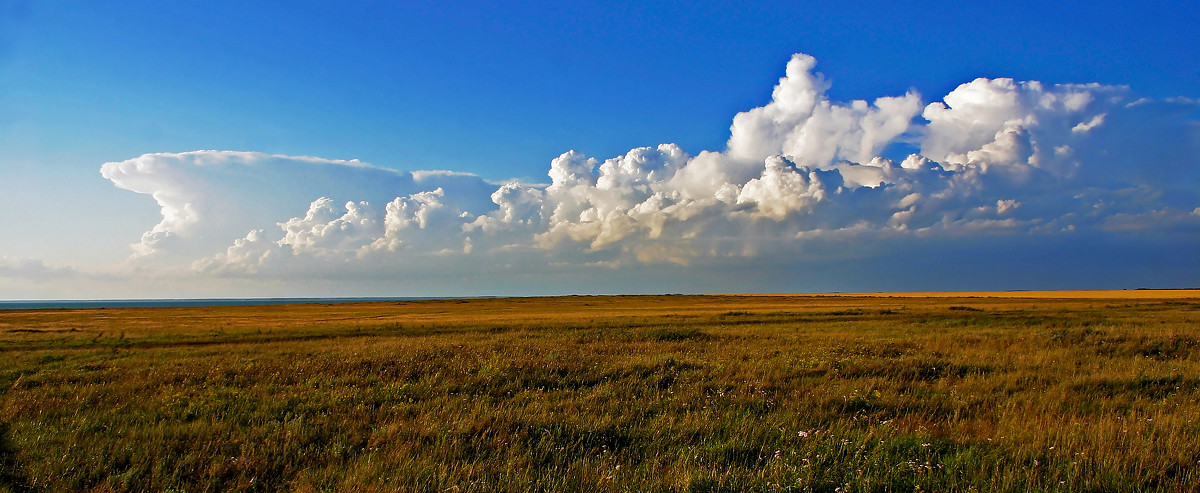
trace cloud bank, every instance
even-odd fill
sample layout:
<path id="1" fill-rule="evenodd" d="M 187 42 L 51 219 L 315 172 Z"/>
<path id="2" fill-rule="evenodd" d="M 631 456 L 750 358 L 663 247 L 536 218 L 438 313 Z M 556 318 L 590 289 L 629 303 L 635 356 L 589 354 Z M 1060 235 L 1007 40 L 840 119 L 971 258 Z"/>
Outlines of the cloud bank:
<path id="1" fill-rule="evenodd" d="M 534 272 L 597 267 L 630 268 L 659 265 L 712 266 L 741 262 L 785 265 L 889 255 L 889 245 L 936 245 L 972 237 L 1027 246 L 1031 237 L 1051 242 L 1080 241 L 1138 232 L 1200 246 L 1200 128 L 1195 121 L 1196 101 L 1180 98 L 1167 101 L 1135 100 L 1128 87 L 979 78 L 927 104 L 914 92 L 867 101 L 836 102 L 828 99 L 829 80 L 815 71 L 816 59 L 799 53 L 791 59 L 768 104 L 734 116 L 726 150 L 689 154 L 674 144 L 638 148 L 603 161 L 570 150 L 549 163 L 549 184 L 491 183 L 475 175 L 442 171 L 403 172 L 352 161 L 225 151 L 152 154 L 102 165 L 101 174 L 120 188 L 154 197 L 163 217 L 133 245 L 133 263 L 221 277 L 284 278 L 469 276 L 477 272 Z"/>

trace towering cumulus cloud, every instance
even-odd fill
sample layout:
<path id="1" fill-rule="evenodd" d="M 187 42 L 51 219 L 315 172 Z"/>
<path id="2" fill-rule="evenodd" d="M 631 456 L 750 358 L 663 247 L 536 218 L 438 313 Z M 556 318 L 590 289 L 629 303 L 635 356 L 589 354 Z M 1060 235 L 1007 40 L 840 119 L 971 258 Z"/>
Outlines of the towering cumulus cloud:
<path id="1" fill-rule="evenodd" d="M 935 242 L 983 233 L 1000 239 L 1081 234 L 1100 235 L 1139 229 L 1195 236 L 1200 228 L 1200 145 L 1193 100 L 1133 100 L 1128 88 L 1093 84 L 1059 85 L 982 78 L 963 84 L 940 100 L 924 105 L 918 93 L 845 103 L 828 100 L 829 82 L 815 69 L 816 59 L 799 53 L 791 59 L 768 104 L 734 116 L 727 150 L 690 155 L 674 144 L 640 148 L 603 161 L 570 151 L 550 162 L 549 185 L 491 184 L 474 175 L 445 172 L 400 172 L 356 162 L 221 151 L 145 155 L 131 160 L 104 164 L 100 172 L 117 186 L 154 197 L 163 216 L 133 247 L 140 262 L 163 262 L 223 276 L 429 275 L 440 266 L 556 266 L 674 264 L 712 264 L 746 258 L 786 261 L 805 255 L 814 244 L 867 248 L 894 240 Z"/>

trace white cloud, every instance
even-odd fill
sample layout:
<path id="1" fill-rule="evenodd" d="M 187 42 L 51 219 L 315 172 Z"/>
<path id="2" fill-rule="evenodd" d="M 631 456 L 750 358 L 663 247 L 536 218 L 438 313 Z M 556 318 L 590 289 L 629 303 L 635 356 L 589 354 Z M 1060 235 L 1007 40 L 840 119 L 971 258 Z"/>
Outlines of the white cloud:
<path id="1" fill-rule="evenodd" d="M 317 198 L 371 204 L 385 203 L 399 196 L 440 187 L 457 192 L 463 208 L 481 210 L 489 206 L 487 195 L 493 187 L 474 175 L 448 172 L 404 172 L 368 165 L 355 160 L 348 161 L 227 151 L 197 151 L 177 154 L 149 154 L 125 161 L 104 163 L 100 173 L 119 187 L 152 196 L 161 208 L 162 220 L 143 235 L 141 241 L 133 245 L 135 256 L 172 261 L 208 254 L 253 230 L 270 228 L 271 224 L 288 222 Z M 290 231 L 291 238 L 301 250 L 309 246 L 305 241 L 316 241 L 315 231 L 305 239 L 303 231 Z M 348 222 L 365 219 L 352 216 L 330 226 L 339 229 L 354 229 Z M 314 221 L 331 210 L 328 203 L 322 210 L 309 210 Z"/>
<path id="2" fill-rule="evenodd" d="M 1104 124 L 1108 110 L 1118 107 L 1128 92 L 1128 88 L 1093 84 L 1070 84 L 1047 87 L 1038 81 L 1020 82 L 1009 79 L 990 79 L 981 78 L 960 86 L 943 98 L 944 102 L 929 103 L 921 114 L 929 121 L 921 147 L 922 154 L 930 159 L 952 167 L 983 166 L 1031 167 L 1047 171 L 1056 176 L 1071 176 L 1082 163 L 1056 150 L 1086 139 L 1089 131 Z"/>
<path id="3" fill-rule="evenodd" d="M 797 169 L 781 157 L 768 157 L 761 177 L 750 180 L 743 186 L 737 198 L 737 204 L 753 204 L 759 213 L 774 220 L 782 220 L 793 214 L 810 212 L 815 203 L 825 198 L 826 190 L 817 171 Z"/>
<path id="4" fill-rule="evenodd" d="M 908 130 L 911 122 L 920 110 L 920 96 L 912 92 L 900 97 L 880 97 L 871 105 L 861 99 L 846 105 L 829 102 L 825 93 L 830 87 L 823 76 L 812 71 L 817 61 L 809 55 L 796 54 L 787 65 L 786 74 L 775 88 L 770 104 L 735 115 L 728 145 L 728 156 L 740 161 L 759 162 L 773 155 L 781 155 L 803 165 L 824 166 L 838 159 L 864 163 L 877 155 L 883 147 Z"/>
<path id="5" fill-rule="evenodd" d="M 24 279 L 37 281 L 72 276 L 77 273 L 74 268 L 65 266 L 52 266 L 39 259 L 0 257 L 0 278 L 6 277 Z"/>
<path id="6" fill-rule="evenodd" d="M 727 149 L 690 156 L 674 144 L 640 148 L 603 161 L 570 150 L 549 163 L 549 185 L 491 184 L 473 175 L 440 171 L 401 172 L 357 162 L 224 151 L 148 155 L 102 166 L 101 173 L 119 187 L 153 196 L 163 216 L 133 247 L 136 262 L 164 262 L 222 276 L 470 276 L 474 272 L 515 272 L 569 269 L 573 266 L 716 265 L 741 257 L 790 262 L 816 255 L 847 255 L 836 248 L 884 251 L 869 245 L 901 238 L 931 242 L 962 235 L 1062 234 L 1081 231 L 1129 231 L 1138 220 L 1152 220 L 1153 228 L 1192 227 L 1200 201 L 1199 184 L 1176 179 L 1196 174 L 1198 152 L 1182 155 L 1183 163 L 1161 163 L 1162 174 L 1148 177 L 1131 169 L 1160 166 L 1157 161 L 1130 162 L 1138 146 L 1182 144 L 1184 150 L 1197 147 L 1195 124 L 1167 110 L 1185 103 L 1157 102 L 1127 103 L 1129 88 L 1097 85 L 1055 85 L 1000 79 L 975 79 L 925 107 L 916 93 L 843 104 L 828 99 L 829 84 L 807 54 L 794 56 L 767 104 L 735 116 Z M 879 154 L 895 143 L 916 143 L 921 150 L 898 163 Z M 1154 134 L 1136 131 L 1130 112 L 1158 117 Z"/>

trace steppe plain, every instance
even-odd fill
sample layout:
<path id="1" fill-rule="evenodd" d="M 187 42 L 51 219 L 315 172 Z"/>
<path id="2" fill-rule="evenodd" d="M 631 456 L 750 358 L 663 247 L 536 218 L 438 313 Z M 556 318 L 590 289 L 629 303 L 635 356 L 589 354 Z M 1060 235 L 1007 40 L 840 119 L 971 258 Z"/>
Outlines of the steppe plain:
<path id="1" fill-rule="evenodd" d="M 223 307 L 20 310 L 0 310 L 0 491 L 1190 491 L 1200 489 L 1200 291 L 1131 291 L 703 296 L 584 296 Z"/>

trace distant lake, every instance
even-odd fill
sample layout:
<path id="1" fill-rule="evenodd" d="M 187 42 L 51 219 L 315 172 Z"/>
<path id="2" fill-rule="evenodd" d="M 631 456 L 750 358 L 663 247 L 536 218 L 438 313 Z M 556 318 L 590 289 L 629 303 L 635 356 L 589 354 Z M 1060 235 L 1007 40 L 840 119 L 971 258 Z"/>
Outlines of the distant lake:
<path id="1" fill-rule="evenodd" d="M 338 297 L 334 298 L 210 298 L 188 299 L 129 299 L 107 300 L 36 300 L 0 301 L 0 310 L 7 309 L 74 309 L 97 308 L 150 307 L 193 307 L 296 304 L 317 303 L 336 303 L 425 300 L 434 299 L 446 299 L 443 297 Z"/>

